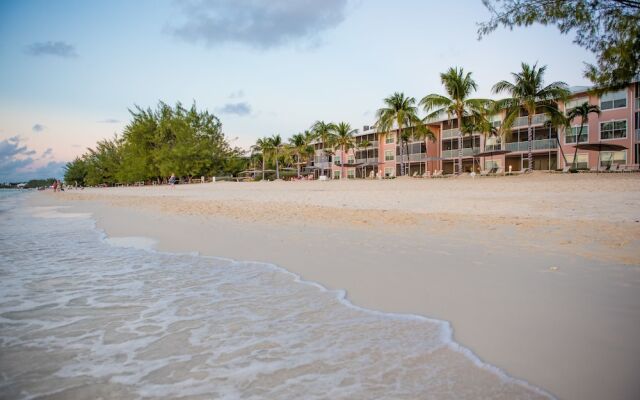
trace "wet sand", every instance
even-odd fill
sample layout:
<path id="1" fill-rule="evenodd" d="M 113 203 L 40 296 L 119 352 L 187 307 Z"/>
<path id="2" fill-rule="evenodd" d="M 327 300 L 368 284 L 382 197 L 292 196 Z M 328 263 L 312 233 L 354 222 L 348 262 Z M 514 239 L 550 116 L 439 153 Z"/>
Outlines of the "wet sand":
<path id="1" fill-rule="evenodd" d="M 640 397 L 640 342 L 640 222 L 640 175 L 592 175 L 570 176 L 540 174 L 531 176 L 499 178 L 330 182 L 219 183 L 189 186 L 97 189 L 34 196 L 34 202 L 72 205 L 72 211 L 91 212 L 109 236 L 141 236 L 155 238 L 159 249 L 173 251 L 197 251 L 201 254 L 274 263 L 333 289 L 345 289 L 353 304 L 382 311 L 417 314 L 451 321 L 455 340 L 471 349 L 483 360 L 564 399 L 632 399 Z"/>

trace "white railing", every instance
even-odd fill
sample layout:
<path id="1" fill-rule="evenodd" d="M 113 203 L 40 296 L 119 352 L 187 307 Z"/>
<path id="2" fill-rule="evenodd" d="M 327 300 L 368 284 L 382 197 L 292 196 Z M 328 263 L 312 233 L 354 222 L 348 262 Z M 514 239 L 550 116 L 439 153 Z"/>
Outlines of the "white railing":
<path id="1" fill-rule="evenodd" d="M 535 114 L 532 118 L 532 126 L 535 125 L 539 125 L 543 124 L 550 119 L 549 118 L 546 114 Z M 514 128 L 528 126 L 528 116 L 525 116 L 521 117 L 517 117 L 512 126 Z"/>
<path id="2" fill-rule="evenodd" d="M 532 143 L 532 150 L 539 150 L 552 149 L 557 148 L 557 143 L 556 139 L 544 139 L 540 140 L 534 140 Z M 517 152 L 521 152 L 528 151 L 528 141 L 521 142 L 514 142 L 505 144 L 505 150 Z"/>
<path id="3" fill-rule="evenodd" d="M 459 136 L 460 134 L 460 130 L 456 128 L 452 129 L 447 129 L 442 131 L 442 139 L 454 138 Z"/>
<path id="4" fill-rule="evenodd" d="M 372 164 L 377 164 L 378 162 L 378 158 L 376 157 L 370 157 L 368 158 L 358 158 L 354 161 L 357 163 Z"/>
<path id="5" fill-rule="evenodd" d="M 485 145 L 485 151 L 493 151 L 502 150 L 502 145 L 500 144 L 494 144 L 492 145 Z"/>
<path id="6" fill-rule="evenodd" d="M 419 161 L 423 161 L 427 159 L 427 155 L 424 153 L 414 153 L 408 155 L 408 158 L 406 154 L 402 155 L 404 156 L 396 155 L 396 162 L 407 161 L 412 161 L 410 162 Z"/>
<path id="7" fill-rule="evenodd" d="M 457 148 L 453 150 L 443 150 L 442 153 L 442 158 L 456 158 L 459 156 L 459 152 Z M 478 148 L 463 148 L 463 154 L 462 152 L 463 157 L 466 157 L 478 154 L 481 150 Z"/>

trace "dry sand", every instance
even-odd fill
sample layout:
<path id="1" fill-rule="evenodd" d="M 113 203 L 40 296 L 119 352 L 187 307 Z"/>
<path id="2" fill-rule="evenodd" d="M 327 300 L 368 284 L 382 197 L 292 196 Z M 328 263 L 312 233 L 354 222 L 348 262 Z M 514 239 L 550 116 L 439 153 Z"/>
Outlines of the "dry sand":
<path id="1" fill-rule="evenodd" d="M 451 321 L 456 340 L 471 349 L 481 358 L 564 399 L 640 399 L 640 175 L 561 175 L 534 174 L 529 176 L 494 178 L 402 179 L 383 181 L 218 183 L 188 186 L 74 190 L 50 196 L 35 196 L 38 203 L 64 202 L 77 211 L 91 211 L 109 236 L 144 236 L 156 239 L 160 249 L 171 251 L 197 251 L 207 255 L 271 262 L 333 289 L 345 289 L 354 304 L 383 311 L 418 314 Z"/>

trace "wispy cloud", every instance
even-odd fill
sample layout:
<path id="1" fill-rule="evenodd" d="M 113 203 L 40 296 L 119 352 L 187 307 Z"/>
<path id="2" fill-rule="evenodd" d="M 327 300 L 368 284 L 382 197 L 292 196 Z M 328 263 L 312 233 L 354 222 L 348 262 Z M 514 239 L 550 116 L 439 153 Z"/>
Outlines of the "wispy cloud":
<path id="1" fill-rule="evenodd" d="M 45 128 L 45 126 L 41 124 L 37 123 L 33 125 L 32 130 L 34 132 L 42 132 Z"/>
<path id="2" fill-rule="evenodd" d="M 227 97 L 230 99 L 234 99 L 243 98 L 244 96 L 244 91 L 242 90 L 238 90 L 233 92 Z"/>
<path id="3" fill-rule="evenodd" d="M 69 58 L 78 57 L 74 46 L 62 41 L 49 41 L 47 42 L 39 42 L 33 43 L 26 48 L 26 53 L 35 56 L 55 56 L 65 58 Z"/>
<path id="4" fill-rule="evenodd" d="M 213 46 L 228 43 L 238 43 L 258 48 L 273 48 L 293 42 L 301 42 L 315 43 L 322 32 L 337 26 L 345 19 L 347 0 L 200 0 L 192 0 L 179 3 L 185 19 L 176 26 L 168 26 L 167 30 L 179 38 L 189 42 L 201 42 L 208 46 Z"/>
<path id="5" fill-rule="evenodd" d="M 103 120 L 97 121 L 100 123 L 113 124 L 121 122 L 120 120 L 112 118 L 108 118 Z"/>
<path id="6" fill-rule="evenodd" d="M 251 106 L 246 102 L 241 102 L 237 103 L 228 103 L 221 107 L 216 110 L 219 112 L 225 114 L 234 114 L 240 116 L 245 116 L 251 114 Z"/>
<path id="7" fill-rule="evenodd" d="M 38 161 L 32 157 L 36 154 L 35 150 L 30 149 L 22 143 L 20 137 L 15 136 L 4 140 L 0 141 L 0 181 L 5 182 L 14 182 L 25 181 L 30 179 L 54 177 L 61 177 L 63 173 L 64 162 L 50 161 L 43 165 L 39 165 Z M 47 149 L 40 159 L 53 157 L 51 149 Z"/>

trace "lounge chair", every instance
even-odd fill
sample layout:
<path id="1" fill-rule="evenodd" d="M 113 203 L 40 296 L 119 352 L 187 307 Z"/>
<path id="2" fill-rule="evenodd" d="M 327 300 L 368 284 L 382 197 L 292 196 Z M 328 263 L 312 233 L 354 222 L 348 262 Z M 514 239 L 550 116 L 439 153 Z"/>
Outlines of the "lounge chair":
<path id="1" fill-rule="evenodd" d="M 608 168 L 607 171 L 610 172 L 617 172 L 619 171 L 618 164 L 611 163 Z"/>
<path id="2" fill-rule="evenodd" d="M 480 176 L 488 176 L 490 174 L 490 170 L 481 170 L 480 172 Z"/>
<path id="3" fill-rule="evenodd" d="M 432 176 L 430 177 L 434 178 L 438 178 L 443 177 L 442 172 L 443 174 L 443 170 L 436 170 Z"/>
<path id="4" fill-rule="evenodd" d="M 571 167 L 570 165 L 567 165 L 562 169 L 562 173 L 568 173 L 570 171 Z"/>
<path id="5" fill-rule="evenodd" d="M 502 168 L 494 168 L 495 172 L 493 174 L 497 176 L 498 175 L 505 175 L 505 174 Z"/>

